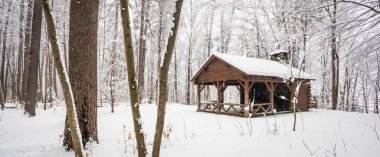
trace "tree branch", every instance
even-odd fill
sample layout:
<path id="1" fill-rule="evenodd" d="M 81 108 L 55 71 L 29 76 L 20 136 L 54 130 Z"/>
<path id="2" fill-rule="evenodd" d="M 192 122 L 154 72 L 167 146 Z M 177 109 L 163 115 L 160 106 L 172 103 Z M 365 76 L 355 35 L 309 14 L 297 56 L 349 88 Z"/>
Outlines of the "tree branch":
<path id="1" fill-rule="evenodd" d="M 369 9 L 377 13 L 378 14 L 380 14 L 380 11 L 375 9 L 375 8 L 368 5 L 353 1 L 342 0 L 339 2 L 350 3 L 355 4 Z"/>

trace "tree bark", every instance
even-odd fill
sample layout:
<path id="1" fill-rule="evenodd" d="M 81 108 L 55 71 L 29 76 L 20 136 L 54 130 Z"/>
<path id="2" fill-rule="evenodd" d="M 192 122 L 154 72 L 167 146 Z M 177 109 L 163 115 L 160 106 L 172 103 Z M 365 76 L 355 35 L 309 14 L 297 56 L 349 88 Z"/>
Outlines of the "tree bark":
<path id="1" fill-rule="evenodd" d="M 33 0 L 28 0 L 28 6 L 27 4 L 28 9 L 26 21 L 25 30 L 24 50 L 24 59 L 23 64 L 24 62 L 23 68 L 23 72 L 21 90 L 21 102 L 24 103 L 25 103 L 26 96 L 27 82 L 28 84 L 29 62 L 30 55 L 28 52 L 30 51 L 31 37 L 32 20 L 33 12 Z"/>
<path id="2" fill-rule="evenodd" d="M 331 81 L 332 89 L 332 109 L 335 110 L 337 109 L 338 99 L 339 84 L 338 67 L 339 66 L 338 63 L 339 58 L 337 58 L 337 53 L 338 55 L 337 48 L 337 40 L 336 35 L 337 37 L 336 26 L 336 16 L 337 4 L 337 0 L 333 0 L 332 22 L 331 33 L 332 33 L 331 46 L 331 67 L 332 77 Z"/>
<path id="3" fill-rule="evenodd" d="M 144 134 L 143 131 L 139 106 L 138 100 L 138 93 L 136 76 L 134 59 L 134 55 L 132 41 L 130 22 L 129 11 L 128 4 L 129 0 L 120 0 L 121 15 L 123 30 L 124 43 L 128 75 L 128 79 L 130 95 L 131 106 L 134 128 L 134 130 L 136 138 L 138 154 L 139 157 L 145 157 L 147 153 Z"/>
<path id="4" fill-rule="evenodd" d="M 71 135 L 74 147 L 75 155 L 77 157 L 83 157 L 83 152 L 82 148 L 81 135 L 79 130 L 78 132 L 79 126 L 78 121 L 77 119 L 73 96 L 69 78 L 67 74 L 67 72 L 63 64 L 61 56 L 59 51 L 59 47 L 57 42 L 55 26 L 53 18 L 50 12 L 50 10 L 48 4 L 48 0 L 40 0 L 43 5 L 45 16 L 47 23 L 48 35 L 51 46 L 52 47 L 52 51 L 54 58 L 56 64 L 55 65 L 57 69 L 59 78 L 63 92 L 66 104 L 68 121 L 69 121 L 69 126 L 71 131 Z"/>
<path id="5" fill-rule="evenodd" d="M 6 48 L 7 42 L 7 34 L 8 30 L 9 20 L 11 9 L 12 1 L 9 1 L 8 6 L 8 11 L 7 9 L 8 14 L 5 19 L 5 27 L 3 31 L 2 52 L 1 68 L 0 75 L 0 79 L 2 88 L 3 96 L 3 101 L 5 104 L 7 97 L 7 92 L 6 69 L 7 71 L 6 64 L 6 60 L 7 62 L 6 56 L 7 46 Z"/>
<path id="6" fill-rule="evenodd" d="M 40 48 L 41 34 L 42 14 L 42 10 L 41 5 L 39 0 L 34 0 L 33 11 L 32 26 L 32 30 L 31 39 L 33 39 L 31 42 L 31 47 L 29 53 L 30 57 L 28 70 L 29 72 L 27 79 L 26 97 L 25 108 L 25 112 L 30 116 L 36 116 L 35 109 L 37 102 L 38 79 L 39 64 L 40 60 L 39 61 L 40 55 Z"/>
<path id="7" fill-rule="evenodd" d="M 159 98 L 157 116 L 156 127 L 156 131 L 154 139 L 152 156 L 154 157 L 158 157 L 160 154 L 160 149 L 162 137 L 163 130 L 165 119 L 166 105 L 168 97 L 167 83 L 168 79 L 168 74 L 170 63 L 175 45 L 178 29 L 179 22 L 182 8 L 183 0 L 179 0 L 175 2 L 176 12 L 175 11 L 173 15 L 174 17 L 174 26 L 172 29 L 172 33 L 173 33 L 169 38 L 168 40 L 167 51 L 164 56 L 163 65 L 158 68 L 160 68 L 159 91 Z"/>
<path id="8" fill-rule="evenodd" d="M 70 4 L 69 49 L 69 75 L 71 82 L 72 91 L 74 96 L 74 101 L 76 108 L 77 116 L 80 129 L 82 136 L 82 142 L 85 147 L 87 142 L 98 142 L 97 121 L 97 42 L 98 20 L 99 0 L 72 0 Z M 66 124 L 64 136 L 64 145 L 67 150 L 72 150 L 74 147 L 68 123 Z M 66 117 L 66 122 L 69 120 Z"/>
<path id="9" fill-rule="evenodd" d="M 5 105 L 4 104 L 3 93 L 2 89 L 2 85 L 0 83 L 0 102 L 1 110 L 4 110 Z"/>
<path id="10" fill-rule="evenodd" d="M 111 108 L 111 113 L 115 112 L 114 111 L 115 101 L 115 93 L 114 95 L 115 89 L 113 79 L 115 77 L 116 69 L 115 65 L 114 65 L 116 60 L 117 54 L 118 52 L 116 51 L 117 45 L 118 29 L 118 18 L 119 12 L 118 14 L 119 9 L 119 5 L 117 4 L 116 3 L 115 14 L 114 32 L 114 33 L 112 45 L 111 56 L 111 60 L 110 64 L 111 68 L 109 86 L 110 86 L 110 90 Z"/>
<path id="11" fill-rule="evenodd" d="M 148 18 L 144 15 L 147 13 L 146 8 L 146 2 L 145 0 L 141 0 L 141 8 L 140 27 L 140 37 L 138 61 L 138 90 L 139 98 L 139 102 L 140 104 L 143 98 L 144 86 L 144 82 L 145 62 L 146 44 L 146 37 L 147 27 L 146 18 Z"/>
<path id="12" fill-rule="evenodd" d="M 374 112 L 375 114 L 379 114 L 379 98 L 380 82 L 380 63 L 379 54 L 376 54 L 377 66 L 377 77 L 376 81 L 375 94 L 375 103 Z"/>
<path id="13" fill-rule="evenodd" d="M 16 83 L 17 81 L 16 89 L 17 95 L 20 101 L 21 101 L 21 83 L 22 69 L 24 52 L 23 50 L 24 50 L 24 14 L 25 0 L 20 0 L 20 15 L 19 20 L 20 24 L 19 31 L 19 45 L 17 65 L 17 78 Z"/>

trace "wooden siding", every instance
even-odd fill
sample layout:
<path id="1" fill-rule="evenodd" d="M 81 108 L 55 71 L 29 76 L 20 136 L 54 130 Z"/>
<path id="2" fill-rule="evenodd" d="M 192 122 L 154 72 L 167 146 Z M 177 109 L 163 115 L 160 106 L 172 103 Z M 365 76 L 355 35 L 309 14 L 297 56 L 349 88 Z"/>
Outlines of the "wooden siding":
<path id="1" fill-rule="evenodd" d="M 195 82 L 212 82 L 216 81 L 233 80 L 239 80 L 239 79 L 244 77 L 244 74 L 233 67 L 218 59 L 214 58 L 215 59 L 211 60 L 207 67 L 204 67 L 204 69 L 201 69 L 202 71 L 198 77 L 196 78 Z"/>
<path id="2" fill-rule="evenodd" d="M 311 94 L 310 91 L 310 81 L 306 81 L 305 79 L 301 85 L 300 89 L 299 90 L 298 97 L 298 101 L 297 108 L 302 111 L 307 111 L 309 110 L 310 94 Z"/>

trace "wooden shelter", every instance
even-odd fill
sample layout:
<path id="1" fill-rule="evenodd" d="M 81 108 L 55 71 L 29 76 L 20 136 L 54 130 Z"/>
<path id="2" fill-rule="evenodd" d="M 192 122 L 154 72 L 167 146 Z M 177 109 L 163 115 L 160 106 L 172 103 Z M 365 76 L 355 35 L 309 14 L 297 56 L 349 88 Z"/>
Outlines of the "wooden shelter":
<path id="1" fill-rule="evenodd" d="M 294 109 L 290 99 L 296 97 L 295 93 L 297 89 L 297 84 L 299 85 L 297 98 L 296 109 L 299 111 L 308 111 L 311 97 L 310 88 L 311 75 L 301 71 L 286 64 L 276 61 L 261 59 L 232 55 L 217 53 L 213 53 L 209 58 L 193 77 L 191 80 L 197 87 L 196 95 L 197 111 L 209 112 L 213 113 L 234 115 L 247 117 L 278 113 L 289 112 Z M 240 102 L 224 102 L 224 90 L 230 86 L 235 86 L 240 92 Z M 216 87 L 217 100 L 201 100 L 202 91 L 207 86 L 212 86 Z"/>

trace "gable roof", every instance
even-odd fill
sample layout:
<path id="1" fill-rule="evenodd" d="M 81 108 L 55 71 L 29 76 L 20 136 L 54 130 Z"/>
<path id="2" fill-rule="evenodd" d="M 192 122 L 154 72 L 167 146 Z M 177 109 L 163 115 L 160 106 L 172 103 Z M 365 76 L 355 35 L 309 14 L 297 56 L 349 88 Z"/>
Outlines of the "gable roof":
<path id="1" fill-rule="evenodd" d="M 294 78 L 303 79 L 312 79 L 311 75 L 298 69 L 293 67 L 291 68 L 289 65 L 275 61 L 242 56 L 226 54 L 218 53 L 213 53 L 206 62 L 202 66 L 199 71 L 195 74 L 191 80 L 193 80 L 200 75 L 201 71 L 201 69 L 205 68 L 210 62 L 210 60 L 214 57 L 215 57 L 225 62 L 240 71 L 247 75 L 265 76 L 283 78 L 291 78 L 291 76 L 294 76 Z"/>

